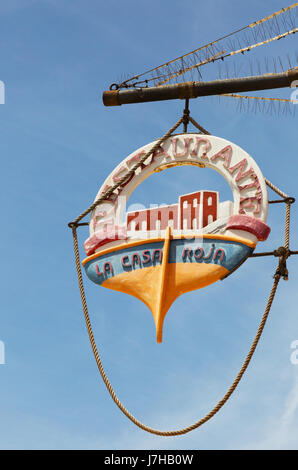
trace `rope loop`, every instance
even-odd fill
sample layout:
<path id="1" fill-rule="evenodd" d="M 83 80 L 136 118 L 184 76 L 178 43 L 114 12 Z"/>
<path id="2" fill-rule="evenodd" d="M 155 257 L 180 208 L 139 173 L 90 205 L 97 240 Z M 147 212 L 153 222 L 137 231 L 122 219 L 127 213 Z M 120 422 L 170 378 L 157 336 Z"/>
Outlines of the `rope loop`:
<path id="1" fill-rule="evenodd" d="M 105 373 L 96 344 L 88 311 L 85 293 L 81 268 L 76 228 L 75 224 L 72 228 L 74 246 L 75 260 L 81 299 L 87 330 L 90 342 L 99 372 L 112 399 L 125 416 L 137 426 L 141 429 L 149 433 L 161 436 L 169 437 L 182 435 L 196 429 L 209 420 L 219 411 L 228 400 L 238 385 L 248 366 L 255 351 L 264 329 L 276 292 L 281 275 L 280 273 L 276 271 L 273 284 L 264 313 L 261 319 L 257 332 L 247 355 L 234 381 L 224 396 L 214 407 L 208 414 L 191 425 L 181 429 L 169 431 L 159 430 L 146 425 L 141 422 L 130 413 L 122 403 L 117 396 Z"/>
<path id="2" fill-rule="evenodd" d="M 279 263 L 274 276 L 280 275 L 279 276 L 283 277 L 284 280 L 288 280 L 288 271 L 286 262 L 291 253 L 289 249 L 284 246 L 280 247 L 274 251 L 274 256 L 279 257 Z"/>
<path id="3" fill-rule="evenodd" d="M 247 355 L 234 381 L 224 396 L 214 407 L 211 411 L 202 418 L 189 426 L 181 429 L 170 431 L 163 431 L 152 428 L 144 424 L 137 419 L 126 409 L 117 396 L 105 373 L 96 344 L 88 311 L 83 281 L 77 235 L 77 227 L 83 225 L 89 225 L 86 223 L 78 223 L 111 193 L 121 185 L 122 180 L 115 184 L 111 189 L 101 196 L 94 203 L 72 222 L 68 222 L 68 227 L 72 229 L 74 248 L 75 262 L 82 305 L 88 334 L 90 342 L 99 372 L 104 382 L 111 397 L 122 412 L 137 426 L 145 431 L 156 435 L 168 437 L 182 435 L 187 433 L 197 428 L 212 418 L 223 406 L 228 400 L 238 385 L 248 366 L 255 351 L 264 329 L 278 286 L 281 277 L 288 279 L 288 271 L 286 265 L 286 261 L 289 256 L 297 253 L 289 251 L 289 236 L 290 214 L 289 209 L 294 200 L 278 189 L 273 184 L 266 180 L 267 185 L 281 196 L 286 199 L 285 245 L 279 248 L 273 252 L 274 256 L 279 257 L 279 262 L 274 277 L 273 285 L 271 289 L 264 313 L 262 317 L 255 336 Z M 131 170 L 133 172 L 175 131 L 180 124 L 187 125 L 189 121 L 204 134 L 209 134 L 206 130 L 199 125 L 189 114 L 188 105 L 187 101 L 183 116 L 178 121 L 152 148 Z"/>

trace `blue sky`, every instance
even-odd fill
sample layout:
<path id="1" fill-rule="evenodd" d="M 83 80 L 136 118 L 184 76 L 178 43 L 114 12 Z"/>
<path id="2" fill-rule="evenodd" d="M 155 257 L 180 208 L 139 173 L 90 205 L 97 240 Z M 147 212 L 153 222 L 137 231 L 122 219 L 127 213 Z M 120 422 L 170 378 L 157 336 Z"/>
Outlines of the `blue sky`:
<path id="1" fill-rule="evenodd" d="M 244 378 L 230 400 L 213 419 L 194 432 L 178 438 L 159 438 L 138 429 L 122 415 L 109 396 L 97 371 L 85 327 L 75 272 L 71 233 L 66 224 L 91 204 L 103 181 L 116 165 L 131 152 L 163 135 L 181 115 L 183 102 L 175 101 L 104 108 L 100 95 L 113 82 L 155 66 L 288 5 L 280 1 L 211 0 L 207 2 L 189 0 L 168 2 L 71 0 L 12 0 L 0 5 L 1 80 L 6 84 L 6 104 L 0 106 L 1 124 L 0 130 L 2 213 L 2 247 L 0 340 L 5 343 L 6 365 L 0 365 L 0 448 L 9 449 L 297 449 L 298 366 L 291 363 L 291 342 L 298 339 L 297 294 L 298 258 L 289 258 L 289 282 L 282 281 L 260 344 Z M 133 414 L 148 425 L 162 429 L 184 427 L 206 414 L 226 392 L 238 371 L 254 336 L 270 290 L 276 260 L 270 259 L 249 260 L 227 280 L 180 297 L 167 314 L 162 345 L 156 345 L 153 319 L 146 306 L 134 298 L 93 285 L 85 278 L 88 303 L 97 343 L 107 373 L 119 397 Z M 191 101 L 191 112 L 195 119 L 213 134 L 235 142 L 253 156 L 265 176 L 287 193 L 297 197 L 297 117 L 239 112 L 231 102 L 208 98 Z M 220 189 L 221 201 L 229 197 L 228 185 L 210 171 L 201 174 L 182 167 L 152 177 L 136 190 L 130 202 L 153 203 L 173 203 L 181 193 L 200 189 Z M 268 222 L 272 229 L 268 242 L 258 245 L 258 251 L 271 250 L 283 243 L 284 207 L 270 206 Z M 283 56 L 297 49 L 297 35 L 259 53 L 260 61 L 274 52 Z M 293 205 L 291 248 L 297 250 L 297 208 Z M 88 235 L 87 228 L 80 229 L 80 247 Z M 290 89 L 271 93 L 290 98 Z M 210 67 L 207 78 L 217 78 L 215 68 Z"/>

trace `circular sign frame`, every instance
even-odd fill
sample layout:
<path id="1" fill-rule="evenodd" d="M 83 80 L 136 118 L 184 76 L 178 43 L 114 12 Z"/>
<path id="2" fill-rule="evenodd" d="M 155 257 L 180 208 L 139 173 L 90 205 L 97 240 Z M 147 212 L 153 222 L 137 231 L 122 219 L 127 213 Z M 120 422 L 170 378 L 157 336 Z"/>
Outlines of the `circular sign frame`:
<path id="1" fill-rule="evenodd" d="M 157 341 L 161 343 L 164 318 L 171 305 L 178 296 L 189 291 L 204 287 L 224 278 L 237 269 L 253 251 L 258 241 L 266 240 L 271 230 L 266 223 L 268 208 L 268 197 L 265 179 L 253 158 L 239 146 L 220 137 L 191 133 L 174 135 L 166 140 L 131 174 L 131 169 L 156 145 L 157 141 L 143 146 L 128 156 L 110 174 L 100 189 L 95 200 L 100 198 L 120 181 L 121 185 L 105 200 L 97 206 L 91 214 L 90 226 L 90 237 L 83 243 L 87 256 L 83 263 L 88 277 L 97 284 L 135 296 L 144 302 L 152 312 L 157 329 Z M 220 203 L 218 192 L 206 190 L 180 196 L 178 204 L 126 214 L 125 218 L 127 200 L 137 186 L 154 173 L 178 165 L 194 165 L 213 169 L 220 173 L 231 187 L 234 200 Z"/>

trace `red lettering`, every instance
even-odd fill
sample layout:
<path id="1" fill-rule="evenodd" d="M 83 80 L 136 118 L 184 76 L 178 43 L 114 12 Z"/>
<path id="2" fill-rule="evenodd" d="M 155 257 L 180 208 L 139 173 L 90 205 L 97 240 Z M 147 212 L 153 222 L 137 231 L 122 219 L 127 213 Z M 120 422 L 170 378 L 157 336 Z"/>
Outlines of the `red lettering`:
<path id="1" fill-rule="evenodd" d="M 232 147 L 229 145 L 228 145 L 217 153 L 211 157 L 211 161 L 216 161 L 219 157 L 224 162 L 223 164 L 224 168 L 228 169 L 229 168 L 232 154 Z"/>
<path id="2" fill-rule="evenodd" d="M 200 247 L 195 250 L 194 251 L 194 256 L 197 261 L 201 259 L 203 257 L 204 253 L 204 252 L 203 248 Z"/>
<path id="3" fill-rule="evenodd" d="M 132 266 L 135 266 L 136 262 L 140 267 L 141 263 L 140 257 L 138 253 L 134 253 L 133 255 L 132 253 Z"/>
<path id="4" fill-rule="evenodd" d="M 149 250 L 145 250 L 142 252 L 143 260 L 143 264 L 147 264 L 147 263 L 151 262 L 150 250 L 149 252 Z"/>
<path id="5" fill-rule="evenodd" d="M 160 262 L 161 264 L 162 260 L 162 250 L 160 249 L 156 249 L 153 251 L 152 260 L 153 264 L 155 261 L 156 260 Z"/>
<path id="6" fill-rule="evenodd" d="M 259 193 L 260 191 L 261 193 L 261 189 L 259 180 L 256 174 L 254 173 L 250 176 L 253 180 L 254 181 L 246 185 L 242 186 L 238 185 L 239 191 L 241 191 L 249 189 L 255 187 Z"/>
<path id="7" fill-rule="evenodd" d="M 214 254 L 214 255 L 213 259 L 216 263 L 218 256 L 219 258 L 220 263 L 222 263 L 224 259 L 225 255 L 225 251 L 222 249 L 220 248 L 216 250 Z"/>
<path id="8" fill-rule="evenodd" d="M 126 162 L 129 167 L 130 163 L 134 164 L 133 165 L 133 166 L 139 162 L 142 156 L 143 157 L 145 155 L 145 151 L 144 150 L 140 152 L 132 157 Z M 147 166 L 143 162 L 139 168 L 141 168 L 141 170 Z"/>
<path id="9" fill-rule="evenodd" d="M 200 158 L 203 158 L 208 159 L 207 155 L 207 151 L 211 148 L 211 144 L 209 140 L 207 138 L 203 137 L 196 137 L 196 143 L 194 148 L 190 154 L 192 156 L 198 156 L 199 147 L 201 143 L 205 143 L 204 144 L 202 147 L 203 152 L 201 156 L 200 154 Z"/>
<path id="10" fill-rule="evenodd" d="M 235 181 L 237 182 L 246 177 L 249 176 L 254 173 L 254 172 L 253 168 L 251 168 L 245 172 L 244 171 L 246 167 L 247 163 L 247 159 L 245 158 L 243 159 L 232 167 L 228 168 L 228 171 L 232 174 L 237 170 L 238 170 L 237 177 L 236 175 Z"/>
<path id="11" fill-rule="evenodd" d="M 104 265 L 104 275 L 107 275 L 109 272 L 109 274 L 113 274 L 113 268 L 111 263 L 109 262 L 105 262 Z"/>
<path id="12" fill-rule="evenodd" d="M 189 148 L 190 143 L 192 139 L 193 138 L 184 138 L 184 148 L 182 152 L 178 153 L 177 150 L 177 143 L 181 142 L 181 139 L 175 137 L 171 139 L 172 146 L 173 150 L 173 155 L 175 158 L 184 157 L 186 156 Z"/>
<path id="13" fill-rule="evenodd" d="M 183 261 L 186 261 L 187 257 L 190 261 L 192 261 L 192 257 L 193 251 L 189 248 L 187 247 L 183 249 L 182 256 Z"/>
<path id="14" fill-rule="evenodd" d="M 104 275 L 103 273 L 99 271 L 99 269 L 98 265 L 95 266 L 96 270 L 96 274 L 100 277 Z"/>
<path id="15" fill-rule="evenodd" d="M 121 259 L 122 266 L 125 270 L 125 268 L 130 268 L 132 267 L 130 263 L 129 265 L 129 258 L 126 254 L 126 256 L 123 256 Z"/>
<path id="16" fill-rule="evenodd" d="M 113 192 L 105 199 L 105 201 L 114 202 L 116 201 L 119 195 Z M 101 198 L 106 192 L 112 188 L 112 186 L 108 185 L 106 185 L 103 189 L 100 195 Z"/>
<path id="17" fill-rule="evenodd" d="M 151 163 L 158 158 L 162 157 L 169 158 L 170 158 L 170 156 L 165 150 L 162 146 L 159 146 L 158 148 L 153 154 L 152 158 Z"/>
<path id="18" fill-rule="evenodd" d="M 240 200 L 240 207 L 239 214 L 246 214 L 246 210 L 244 209 L 255 209 L 252 214 L 259 214 L 261 206 L 261 204 L 262 196 L 259 194 L 253 197 L 241 197 Z"/>

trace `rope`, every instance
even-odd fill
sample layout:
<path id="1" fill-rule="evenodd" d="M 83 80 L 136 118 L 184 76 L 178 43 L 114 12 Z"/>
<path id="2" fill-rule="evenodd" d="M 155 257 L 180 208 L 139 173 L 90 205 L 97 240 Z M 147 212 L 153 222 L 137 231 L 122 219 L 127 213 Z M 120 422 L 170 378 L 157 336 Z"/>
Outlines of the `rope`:
<path id="1" fill-rule="evenodd" d="M 244 54 L 244 53 L 261 46 L 266 45 L 274 41 L 276 41 L 298 32 L 298 28 L 294 28 L 294 29 L 270 38 L 265 40 L 245 47 L 237 50 L 231 51 L 228 53 L 223 53 L 226 51 L 222 51 L 215 55 L 201 62 L 182 69 L 171 75 L 157 84 L 156 86 L 160 86 L 165 84 L 174 79 L 196 68 L 197 69 L 208 63 L 213 62 L 220 60 L 223 60 L 228 57 L 236 55 L 241 53 Z"/>
<path id="2" fill-rule="evenodd" d="M 294 101 L 291 99 L 278 98 L 266 97 L 255 96 L 243 95 L 233 93 L 230 93 L 226 94 L 221 94 L 220 96 L 236 98 L 243 99 L 249 99 L 258 100 L 275 102 L 284 103 L 293 103 L 294 105 Z"/>
<path id="3" fill-rule="evenodd" d="M 285 241 L 284 245 L 287 250 L 289 250 L 289 239 L 290 235 L 289 230 L 290 232 L 290 209 L 291 203 L 289 202 L 286 203 L 285 222 Z"/>
<path id="4" fill-rule="evenodd" d="M 87 209 L 78 216 L 74 221 L 69 223 L 68 225 L 71 229 L 73 226 L 77 226 L 80 221 L 81 220 L 92 211 L 101 203 L 109 197 L 114 191 L 128 180 L 149 156 L 155 152 L 164 141 L 168 139 L 171 135 L 180 125 L 184 119 L 183 115 L 172 128 L 160 139 L 156 143 L 126 174 L 124 177 L 123 177 L 115 184 L 101 196 Z"/>
<path id="5" fill-rule="evenodd" d="M 283 192 L 272 183 L 266 178 L 265 177 L 265 181 L 267 185 L 268 186 L 275 192 L 280 196 L 285 199 L 287 199 L 289 196 L 285 193 Z"/>
<path id="6" fill-rule="evenodd" d="M 83 281 L 78 243 L 77 234 L 77 227 L 81 219 L 93 210 L 99 204 L 107 198 L 132 175 L 135 171 L 177 128 L 182 123 L 187 127 L 188 120 L 202 132 L 206 134 L 210 134 L 193 119 L 189 116 L 188 109 L 188 103 L 186 103 L 186 110 L 184 114 L 177 122 L 146 154 L 131 170 L 127 175 L 100 197 L 73 222 L 68 224 L 72 230 L 74 247 L 75 261 L 82 305 L 89 338 L 98 369 L 112 399 L 125 416 L 129 419 L 137 426 L 143 430 L 156 435 L 168 437 L 182 435 L 196 429 L 209 420 L 219 411 L 228 400 L 238 385 L 248 366 L 255 351 L 264 329 L 276 292 L 281 276 L 286 277 L 288 273 L 284 271 L 286 260 L 289 255 L 289 234 L 290 214 L 289 210 L 291 202 L 286 194 L 282 192 L 270 182 L 266 180 L 267 185 L 281 196 L 288 199 L 286 210 L 285 235 L 285 243 L 284 252 L 280 254 L 279 263 L 274 278 L 273 284 L 264 313 L 261 319 L 257 332 L 246 357 L 234 381 L 224 396 L 214 407 L 211 411 L 202 418 L 189 426 L 178 430 L 166 431 L 155 429 L 144 424 L 132 415 L 124 406 L 117 396 L 105 373 L 96 344 L 88 311 Z"/>
<path id="7" fill-rule="evenodd" d="M 285 216 L 285 221 L 284 242 L 284 246 L 279 248 L 277 251 L 279 252 L 279 265 L 276 271 L 282 276 L 284 280 L 288 280 L 288 271 L 286 263 L 288 257 L 292 254 L 289 247 L 290 243 L 290 210 L 291 204 L 295 202 L 294 198 L 289 196 L 278 188 L 267 179 L 265 177 L 265 181 L 268 187 L 269 187 L 280 196 L 284 199 L 281 201 L 286 203 Z"/>
<path id="8" fill-rule="evenodd" d="M 189 119 L 192 124 L 200 130 L 203 134 L 209 135 L 211 134 L 200 125 L 190 116 L 189 115 Z"/>
<path id="9" fill-rule="evenodd" d="M 297 28 L 286 32 L 284 34 L 280 34 L 280 28 L 277 21 L 277 17 L 281 16 L 282 19 L 283 14 L 298 7 L 298 2 L 291 5 L 250 24 L 236 30 L 185 54 L 164 63 L 147 71 L 134 76 L 126 80 L 119 85 L 115 84 L 111 85 L 110 89 L 115 85 L 116 89 L 124 87 L 127 88 L 145 83 L 147 85 L 149 81 L 152 81 L 161 78 L 167 77 L 168 78 L 159 84 L 164 83 L 195 68 L 197 68 L 207 63 L 212 62 L 218 59 L 222 59 L 233 54 L 243 53 L 253 48 L 281 38 L 293 33 L 297 32 Z M 224 55 L 225 51 L 221 51 L 217 54 L 213 55 L 211 51 L 218 52 L 221 47 L 216 44 L 221 42 L 247 30 L 253 30 L 262 24 L 261 31 L 263 36 L 265 34 L 264 25 L 269 20 L 269 24 L 267 32 L 272 36 L 271 31 L 278 30 L 278 36 L 269 39 L 257 44 L 251 45 Z M 191 56 L 197 57 L 197 54 L 201 51 L 205 51 L 203 57 L 206 59 L 189 67 L 184 67 L 184 61 Z M 178 62 L 182 64 L 177 71 L 171 72 L 171 67 Z M 151 74 L 151 78 L 145 79 L 134 83 L 130 83 L 134 80 L 138 80 L 142 77 Z M 161 76 L 158 76 L 158 70 L 167 68 L 168 72 L 166 74 L 162 72 Z M 288 27 L 285 17 L 282 22 L 282 26 Z M 206 57 L 206 55 L 211 53 L 212 57 Z M 245 37 L 246 43 L 248 39 Z M 232 40 L 229 44 L 233 44 Z"/>
<path id="10" fill-rule="evenodd" d="M 171 437 L 185 434 L 199 427 L 213 417 L 223 406 L 228 400 L 237 387 L 249 364 L 262 334 L 270 312 L 271 306 L 273 302 L 281 275 L 277 270 L 274 276 L 274 281 L 267 303 L 265 310 L 260 323 L 255 337 L 241 368 L 238 373 L 234 381 L 224 396 L 211 411 L 198 421 L 187 427 L 178 430 L 168 431 L 157 430 L 142 423 L 129 412 L 118 398 L 114 390 L 105 373 L 97 347 L 95 341 L 87 306 L 80 263 L 80 259 L 77 236 L 76 226 L 73 224 L 72 229 L 74 245 L 75 260 L 78 278 L 80 293 L 83 309 L 87 330 L 91 345 L 98 369 L 111 397 L 120 410 L 137 426 L 143 430 L 159 436 Z"/>

